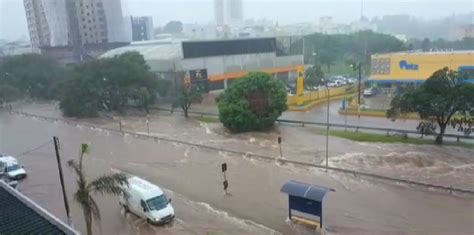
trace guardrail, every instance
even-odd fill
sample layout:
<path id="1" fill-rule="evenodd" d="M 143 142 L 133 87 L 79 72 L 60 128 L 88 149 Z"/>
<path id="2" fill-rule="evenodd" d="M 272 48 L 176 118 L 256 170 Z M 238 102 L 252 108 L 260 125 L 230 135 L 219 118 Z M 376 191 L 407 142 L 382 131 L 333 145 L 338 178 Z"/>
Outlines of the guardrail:
<path id="1" fill-rule="evenodd" d="M 192 146 L 200 148 L 240 155 L 246 158 L 254 158 L 269 161 L 275 161 L 283 164 L 288 163 L 296 165 L 334 171 L 352 175 L 356 177 L 360 176 L 379 180 L 383 180 L 397 183 L 401 183 L 446 191 L 453 195 L 454 192 L 459 193 L 470 194 L 474 195 L 474 190 L 442 185 L 438 185 L 404 179 L 391 177 L 369 173 L 334 167 L 327 167 L 311 163 L 285 159 L 281 158 L 257 154 L 249 152 L 243 152 L 236 150 L 225 149 L 218 147 L 206 145 L 169 138 L 154 136 L 127 131 L 114 129 L 77 121 L 60 118 L 49 117 L 21 112 L 10 112 L 16 114 L 45 120 L 56 121 L 61 121 L 67 124 L 73 123 L 77 125 L 81 125 L 87 127 L 121 134 L 122 135 L 126 134 L 135 136 L 141 138 L 145 138 L 152 139 L 156 141 L 158 140 Z M 206 115 L 206 113 L 201 113 L 202 115 Z M 195 114 L 200 112 L 192 112 Z"/>
<path id="2" fill-rule="evenodd" d="M 417 131 L 413 130 L 400 129 L 388 128 L 370 127 L 364 126 L 346 125 L 337 123 L 329 123 L 329 127 L 333 127 L 353 129 L 357 132 L 360 130 L 368 130 L 384 132 L 388 135 L 390 133 L 400 133 L 417 135 L 421 135 L 421 139 L 424 136 L 436 136 L 436 134 L 423 134 Z M 281 119 L 277 119 L 277 122 L 281 123 L 296 124 L 303 126 L 308 125 L 323 126 L 326 127 L 328 123 L 323 122 L 314 122 L 295 120 Z M 444 134 L 444 137 L 451 138 L 455 138 L 458 142 L 462 139 L 474 140 L 474 136 L 470 136 L 450 134 Z M 188 114 L 192 114 L 197 115 L 202 117 L 207 116 L 217 117 L 219 114 L 194 111 L 188 111 Z M 178 112 L 182 113 L 183 111 L 180 109 L 173 109 L 173 110 L 165 108 L 155 107 L 150 108 L 153 109 L 172 112 Z"/>

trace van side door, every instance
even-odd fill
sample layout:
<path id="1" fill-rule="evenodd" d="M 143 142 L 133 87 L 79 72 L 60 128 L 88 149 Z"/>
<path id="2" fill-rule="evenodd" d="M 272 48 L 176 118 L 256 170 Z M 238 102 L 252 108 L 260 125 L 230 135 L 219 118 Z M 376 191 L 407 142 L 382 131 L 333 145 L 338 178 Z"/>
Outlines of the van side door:
<path id="1" fill-rule="evenodd" d="M 148 217 L 148 212 L 149 210 L 147 205 L 144 200 L 140 199 L 139 204 L 140 215 L 142 215 L 142 218 L 147 219 Z"/>
<path id="2" fill-rule="evenodd" d="M 6 163 L 2 161 L 0 161 L 0 175 L 6 174 Z"/>

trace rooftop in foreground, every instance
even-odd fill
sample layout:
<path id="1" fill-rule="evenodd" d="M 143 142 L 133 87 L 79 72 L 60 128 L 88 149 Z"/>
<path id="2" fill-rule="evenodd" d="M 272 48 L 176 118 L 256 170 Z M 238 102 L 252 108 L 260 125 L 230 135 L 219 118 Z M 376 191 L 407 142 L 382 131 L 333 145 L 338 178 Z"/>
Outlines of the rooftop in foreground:
<path id="1" fill-rule="evenodd" d="M 69 234 L 80 234 L 54 216 L 19 192 L 0 180 L 0 234 Z"/>

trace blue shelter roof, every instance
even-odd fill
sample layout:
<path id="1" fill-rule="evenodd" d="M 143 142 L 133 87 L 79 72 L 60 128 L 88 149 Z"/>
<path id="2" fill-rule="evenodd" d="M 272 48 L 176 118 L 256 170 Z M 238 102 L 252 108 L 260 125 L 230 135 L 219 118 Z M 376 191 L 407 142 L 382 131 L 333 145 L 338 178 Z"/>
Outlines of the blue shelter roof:
<path id="1" fill-rule="evenodd" d="M 334 191 L 336 190 L 325 187 L 313 185 L 308 184 L 291 180 L 290 180 L 283 185 L 280 191 L 288 194 L 288 195 L 300 197 L 316 201 L 322 202 L 323 199 L 325 195 L 328 191 Z"/>

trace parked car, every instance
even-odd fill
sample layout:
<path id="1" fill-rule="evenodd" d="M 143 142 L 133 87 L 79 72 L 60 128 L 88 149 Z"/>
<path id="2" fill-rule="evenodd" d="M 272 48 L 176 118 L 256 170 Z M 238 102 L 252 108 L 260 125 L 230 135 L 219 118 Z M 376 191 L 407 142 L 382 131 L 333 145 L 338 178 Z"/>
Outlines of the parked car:
<path id="1" fill-rule="evenodd" d="M 6 156 L 2 155 L 0 158 L 0 175 L 4 175 L 10 179 L 13 180 L 17 180 L 25 178 L 27 175 L 25 169 L 18 163 L 17 159 L 11 156 Z"/>
<path id="2" fill-rule="evenodd" d="M 365 96 L 371 96 L 375 95 L 375 89 L 373 88 L 366 88 L 368 89 L 364 89 L 363 94 Z"/>
<path id="3" fill-rule="evenodd" d="M 127 194 L 120 197 L 120 203 L 126 212 L 131 212 L 142 218 L 147 220 L 148 223 L 157 225 L 169 223 L 174 219 L 175 215 L 174 209 L 171 204 L 171 199 L 167 198 L 162 190 L 157 186 L 149 182 L 138 177 L 133 176 L 133 177 L 128 178 L 128 187 L 124 185 L 126 193 Z"/>

